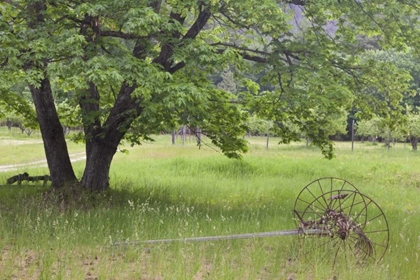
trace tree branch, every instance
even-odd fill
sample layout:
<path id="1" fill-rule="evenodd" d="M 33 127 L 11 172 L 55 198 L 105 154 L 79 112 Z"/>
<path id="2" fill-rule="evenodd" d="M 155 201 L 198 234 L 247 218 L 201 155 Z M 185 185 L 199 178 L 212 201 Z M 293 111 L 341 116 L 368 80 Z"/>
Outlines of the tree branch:
<path id="1" fill-rule="evenodd" d="M 159 13 L 161 7 L 162 1 L 163 0 L 153 0 L 155 1 L 151 1 L 150 5 L 153 9 L 155 13 Z"/>
<path id="2" fill-rule="evenodd" d="M 241 100 L 235 99 L 227 100 L 211 99 L 206 99 L 210 102 L 219 103 L 236 104 L 245 104 L 246 102 Z"/>
<path id="3" fill-rule="evenodd" d="M 288 1 L 284 1 L 288 4 L 292 4 L 300 6 L 304 6 L 308 4 L 311 1 L 309 0 L 286 0 Z"/>
<path id="4" fill-rule="evenodd" d="M 246 29 L 250 29 L 252 27 L 238 22 L 233 19 L 224 8 L 226 7 L 226 4 L 223 4 L 219 11 L 221 15 L 223 15 L 228 21 L 229 22 L 237 26 L 239 26 Z M 218 20 L 217 20 L 218 22 L 220 21 Z"/>
<path id="5" fill-rule="evenodd" d="M 131 96 L 131 95 L 137 87 L 137 85 L 129 85 L 124 82 L 121 87 L 116 100 L 112 109 L 102 127 L 104 136 L 103 141 L 104 145 L 113 144 L 118 144 L 124 135 L 128 130 L 135 119 L 141 115 L 143 108 L 140 106 L 141 98 L 136 98 Z"/>
<path id="6" fill-rule="evenodd" d="M 251 49 L 243 47 L 238 46 L 234 44 L 225 43 L 221 42 L 217 42 L 219 43 L 214 43 L 210 45 L 213 46 L 221 46 L 230 47 L 235 49 L 253 53 L 260 54 L 265 56 L 269 56 L 271 54 L 267 52 L 254 49 Z"/>
<path id="7" fill-rule="evenodd" d="M 207 8 L 203 8 L 199 13 L 196 20 L 191 26 L 184 36 L 179 40 L 179 37 L 182 35 L 177 31 L 172 34 L 172 38 L 173 38 L 179 41 L 177 45 L 178 47 L 183 45 L 186 39 L 195 39 L 204 27 L 208 21 L 211 16 L 211 11 Z M 173 66 L 172 65 L 173 61 L 171 59 L 174 52 L 174 47 L 172 43 L 168 43 L 162 46 L 161 51 L 158 57 L 154 59 L 154 62 L 162 65 L 167 72 L 173 73 L 181 69 L 185 66 L 184 62 L 179 63 Z M 182 24 L 184 23 L 185 19 L 186 18 L 176 13 L 171 13 L 171 18 L 177 21 Z"/>
<path id="8" fill-rule="evenodd" d="M 269 61 L 265 58 L 256 56 L 245 54 L 241 54 L 242 57 L 246 60 L 247 60 L 259 63 L 266 63 Z"/>
<path id="9" fill-rule="evenodd" d="M 55 23 L 58 23 L 59 22 L 64 18 L 68 19 L 79 24 L 89 24 L 90 22 L 86 20 L 86 16 L 85 19 L 81 20 L 77 18 L 70 16 L 66 15 L 56 20 Z"/>
<path id="10" fill-rule="evenodd" d="M 206 24 L 210 17 L 211 17 L 211 13 L 209 9 L 207 8 L 206 8 L 201 11 L 200 12 L 196 20 L 184 36 L 184 39 L 194 39 L 200 32 Z"/>
<path id="11" fill-rule="evenodd" d="M 154 59 L 153 61 L 158 64 L 162 65 L 166 71 L 169 71 L 171 66 L 171 61 L 169 61 L 172 56 L 174 51 L 172 46 L 170 42 L 168 42 L 161 47 L 161 50 L 159 56 Z M 180 23 L 181 25 L 185 22 L 185 17 L 180 14 L 172 12 L 171 11 L 170 17 L 170 21 L 176 21 Z M 175 41 L 179 41 L 180 39 L 181 33 L 178 31 L 174 31 L 171 35 L 171 36 Z"/>
<path id="12" fill-rule="evenodd" d="M 82 27 L 86 28 L 86 26 L 90 26 L 93 31 L 96 35 L 97 36 L 109 37 L 113 37 L 125 39 L 135 39 L 144 38 L 144 36 L 139 36 L 135 34 L 129 33 L 125 33 L 121 31 L 105 30 L 106 31 L 102 30 L 101 29 L 98 23 L 98 19 L 97 18 L 86 15 L 83 19 L 79 19 L 71 16 L 64 16 L 58 19 L 56 22 L 60 21 L 65 18 L 82 25 Z"/>
<path id="13" fill-rule="evenodd" d="M 93 82 L 89 82 L 89 88 L 85 91 L 83 95 L 80 96 L 79 101 L 80 108 L 81 108 L 86 119 L 83 119 L 83 123 L 85 135 L 90 135 L 95 136 L 102 126 L 99 119 L 99 106 L 100 96 L 98 90 L 96 86 Z M 88 138 L 86 142 L 88 149 L 90 146 L 90 142 Z"/>
<path id="14" fill-rule="evenodd" d="M 368 18 L 373 21 L 384 34 L 385 36 L 389 37 L 388 34 L 388 32 L 375 20 L 374 16 L 366 11 L 363 6 L 361 2 L 360 4 L 359 1 L 355 0 L 353 0 L 355 3 Z"/>
<path id="15" fill-rule="evenodd" d="M 99 113 L 99 102 L 100 96 L 97 88 L 95 84 L 89 81 L 89 87 L 79 98 L 79 105 L 82 111 L 82 115 L 83 129 L 85 134 L 86 140 L 86 152 L 89 153 L 92 148 L 94 142 L 94 138 L 100 133 L 101 129 L 101 123 Z"/>
<path id="16" fill-rule="evenodd" d="M 170 68 L 169 72 L 172 74 L 181 69 L 184 67 L 185 67 L 185 62 L 182 62 L 178 63 L 172 67 Z"/>
<path id="17" fill-rule="evenodd" d="M 146 38 L 143 36 L 139 36 L 134 34 L 121 32 L 122 31 L 104 31 L 100 30 L 99 33 L 100 36 L 107 37 L 115 37 L 125 39 L 135 39 Z"/>

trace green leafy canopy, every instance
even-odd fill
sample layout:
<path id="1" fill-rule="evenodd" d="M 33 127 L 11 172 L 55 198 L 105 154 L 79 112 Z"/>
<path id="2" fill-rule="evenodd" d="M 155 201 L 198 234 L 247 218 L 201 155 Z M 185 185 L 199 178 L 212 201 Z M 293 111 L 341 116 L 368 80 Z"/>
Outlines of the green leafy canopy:
<path id="1" fill-rule="evenodd" d="M 360 45 L 359 36 L 379 38 L 380 47 L 405 50 L 409 43 L 415 50 L 420 37 L 412 26 L 417 26 L 417 2 L 385 1 L 226 0 L 222 1 L 209 0 L 167 1 L 151 0 L 85 1 L 56 0 L 46 1 L 8 0 L 0 2 L 0 75 L 2 102 L 12 104 L 17 102 L 17 92 L 11 91 L 13 84 L 24 83 L 39 89 L 42 81 L 51 83 L 54 90 L 60 92 L 62 104 L 57 107 L 63 123 L 83 125 L 86 140 L 111 135 L 113 129 L 135 143 L 164 128 L 185 124 L 200 128 L 227 156 L 236 158 L 248 149 L 242 137 L 246 132 L 247 111 L 273 122 L 276 132 L 285 144 L 304 135 L 312 139 L 312 143 L 320 147 L 326 157 L 331 158 L 333 147 L 329 137 L 334 120 L 331 116 L 340 116 L 354 106 L 360 111 L 360 115 L 389 114 L 389 107 L 396 111 L 403 92 L 407 91 L 408 76 L 390 64 L 363 58 L 364 49 Z M 217 88 L 210 76 L 227 69 L 234 69 L 238 85 L 235 94 L 229 93 L 226 88 Z M 27 114 L 34 114 L 25 104 Z"/>

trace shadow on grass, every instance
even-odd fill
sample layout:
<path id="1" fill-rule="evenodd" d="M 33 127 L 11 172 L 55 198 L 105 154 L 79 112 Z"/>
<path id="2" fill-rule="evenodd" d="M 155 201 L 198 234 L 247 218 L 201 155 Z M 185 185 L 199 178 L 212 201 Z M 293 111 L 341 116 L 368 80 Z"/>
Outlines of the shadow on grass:
<path id="1" fill-rule="evenodd" d="M 219 216 L 223 213 L 227 212 L 233 216 L 260 216 L 264 220 L 264 215 L 268 216 L 281 214 L 286 216 L 292 218 L 292 203 L 295 198 L 282 201 L 278 198 L 268 194 L 257 198 L 246 196 L 237 195 L 227 196 L 220 200 L 207 200 L 206 197 L 190 197 L 187 195 L 173 191 L 168 187 L 161 186 L 145 187 L 119 186 L 100 193 L 94 193 L 81 190 L 70 189 L 65 192 L 55 190 L 51 186 L 47 187 L 34 185 L 22 185 L 18 186 L 0 185 L 0 201 L 3 210 L 8 209 L 12 211 L 25 209 L 38 211 L 44 209 L 53 209 L 62 212 L 82 211 L 99 210 L 108 211 L 129 209 L 130 204 L 141 205 L 148 205 L 155 209 L 163 209 L 180 207 L 184 209 L 192 206 L 198 214 Z"/>

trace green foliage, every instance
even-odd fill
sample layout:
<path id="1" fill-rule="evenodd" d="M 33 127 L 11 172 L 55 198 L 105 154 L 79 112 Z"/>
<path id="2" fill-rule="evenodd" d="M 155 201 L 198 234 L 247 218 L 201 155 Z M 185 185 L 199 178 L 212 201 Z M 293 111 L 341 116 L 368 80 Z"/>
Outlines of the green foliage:
<path id="1" fill-rule="evenodd" d="M 393 139 L 401 140 L 404 141 L 408 134 L 406 130 L 407 126 L 405 125 L 400 125 L 396 127 L 390 127 L 388 122 L 383 118 L 375 117 L 371 119 L 359 121 L 356 125 L 357 125 L 356 130 L 356 135 L 363 137 L 372 137 L 374 140 L 378 137 L 389 140 L 390 135 Z"/>
<path id="2" fill-rule="evenodd" d="M 402 97 L 410 93 L 410 75 L 391 60 L 370 59 L 368 54 L 364 54 L 357 40 L 359 35 L 372 36 L 381 36 L 382 47 L 401 47 L 402 41 L 398 43 L 398 36 L 391 38 L 385 37 L 397 29 L 396 25 L 385 25 L 387 21 L 376 20 L 376 13 L 392 17 L 389 13 L 376 5 L 369 3 L 348 2 L 344 3 L 317 2 L 308 3 L 300 13 L 298 9 L 291 9 L 296 15 L 303 14 L 301 22 L 295 19 L 296 31 L 272 40 L 269 45 L 271 67 L 264 69 L 264 75 L 260 82 L 276 86 L 271 90 L 261 91 L 257 94 L 251 93 L 249 97 L 252 110 L 264 119 L 270 119 L 278 124 L 278 135 L 282 136 L 283 142 L 287 143 L 298 139 L 299 134 L 313 136 L 313 144 L 319 146 L 327 157 L 332 156 L 332 145 L 327 139 L 335 119 L 354 106 L 358 112 L 360 118 L 370 118 L 374 113 L 386 118 L 393 129 L 404 121 L 400 104 Z M 391 21 L 395 21 L 404 26 L 406 22 L 394 15 Z M 343 13 L 349 16 L 342 17 Z M 410 11 L 412 16 L 415 11 Z"/>
<path id="3" fill-rule="evenodd" d="M 33 104 L 28 99 L 28 94 L 25 90 L 25 84 L 21 83 L 17 83 L 12 86 L 6 83 L 4 84 L 0 84 L 0 117 L 18 120 L 20 120 L 19 122 L 26 127 L 31 128 L 37 128 L 38 126 L 36 118 L 36 115 Z"/>
<path id="4" fill-rule="evenodd" d="M 23 104 L 19 111 L 34 119 L 34 111 L 13 87 L 19 84 L 40 87 L 40 81 L 48 81 L 52 86 L 58 113 L 63 125 L 79 125 L 83 127 L 85 141 L 114 134 L 117 142 L 126 139 L 135 144 L 148 139 L 153 133 L 182 124 L 200 128 L 227 156 L 237 158 L 247 149 L 242 137 L 246 131 L 247 111 L 264 120 L 272 121 L 275 134 L 281 136 L 284 143 L 296 140 L 302 135 L 309 138 L 330 159 L 333 155 L 333 146 L 328 137 L 338 131 L 342 131 L 341 121 L 344 113 L 354 106 L 360 117 L 370 117 L 374 114 L 385 118 L 392 130 L 402 121 L 400 101 L 409 91 L 410 73 L 418 69 L 407 60 L 379 59 L 377 53 L 364 53 L 358 38 L 377 39 L 380 47 L 405 52 L 410 45 L 414 54 L 419 42 L 418 30 L 413 27 L 419 22 L 415 5 L 388 0 L 379 4 L 375 1 L 275 1 L 271 0 L 189 1 L 104 1 L 100 0 L 88 2 L 8 0 L 0 3 L 1 38 L 0 43 L 0 74 L 2 102 L 11 107 Z M 217 73 L 222 73 L 222 81 L 216 87 L 210 78 Z M 407 72 L 398 67 L 401 63 L 407 67 Z M 236 69 L 233 73 L 225 69 Z"/>
<path id="5" fill-rule="evenodd" d="M 77 105 L 71 104 L 67 99 L 62 102 L 58 104 L 57 105 L 57 112 L 60 118 L 60 121 L 63 126 L 72 127 L 74 127 L 80 125 L 81 121 L 80 120 L 80 107 Z"/>
<path id="6" fill-rule="evenodd" d="M 418 114 L 410 114 L 408 120 L 408 127 L 409 135 L 416 137 L 420 137 L 420 115 Z"/>
<path id="7" fill-rule="evenodd" d="M 232 71 L 229 69 L 228 69 L 221 72 L 221 80 L 217 85 L 218 88 L 228 92 L 235 93 L 236 93 L 237 89 L 237 85 Z"/>
<path id="8" fill-rule="evenodd" d="M 259 118 L 255 115 L 252 115 L 249 119 L 247 123 L 248 129 L 248 134 L 254 136 L 261 136 L 265 135 L 270 127 L 272 127 L 272 125 L 268 124 L 268 121 Z"/>
<path id="9" fill-rule="evenodd" d="M 375 111 L 379 114 L 370 121 L 362 121 L 358 123 L 358 135 L 365 136 L 376 136 L 388 139 L 390 132 L 394 138 L 403 139 L 413 131 L 416 133 L 416 113 L 419 96 L 418 89 L 420 74 L 420 69 L 416 59 L 412 51 L 408 52 L 404 52 L 392 50 L 374 50 L 365 52 L 362 57 L 364 60 L 382 64 L 383 70 L 391 74 L 384 75 L 383 85 L 377 86 L 369 86 L 363 92 L 368 96 L 384 102 L 388 106 L 384 107 L 379 107 L 375 106 Z M 398 90 L 388 84 L 387 79 L 397 79 L 402 78 L 408 81 L 405 90 Z M 389 95 L 391 91 L 400 91 L 402 99 L 392 99 Z"/>
<path id="10" fill-rule="evenodd" d="M 374 137 L 376 138 L 381 132 L 381 123 L 379 118 L 371 118 L 373 119 L 358 122 L 356 125 L 356 133 L 358 136 L 365 137 Z"/>
<path id="11" fill-rule="evenodd" d="M 420 72 L 419 64 L 412 50 L 404 52 L 393 50 L 375 50 L 371 51 L 366 51 L 362 56 L 363 60 L 371 61 L 371 63 L 378 63 L 382 64 L 382 71 L 386 71 L 391 74 L 384 76 L 382 88 L 375 88 L 370 87 L 368 90 L 371 94 L 375 95 L 378 99 L 387 101 L 391 109 L 397 106 L 396 99 L 395 101 L 391 101 L 387 93 L 389 90 L 395 91 L 396 89 L 388 86 L 386 78 L 391 79 L 406 79 L 408 86 L 404 91 L 400 91 L 402 95 L 402 99 L 399 103 L 403 106 L 418 106 L 419 94 Z"/>

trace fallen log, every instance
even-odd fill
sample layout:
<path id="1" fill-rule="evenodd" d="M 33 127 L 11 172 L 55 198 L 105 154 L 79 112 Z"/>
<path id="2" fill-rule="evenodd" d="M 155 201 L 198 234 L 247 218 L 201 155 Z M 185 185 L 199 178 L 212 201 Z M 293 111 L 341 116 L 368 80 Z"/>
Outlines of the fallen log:
<path id="1" fill-rule="evenodd" d="M 46 185 L 48 181 L 51 181 L 51 177 L 49 175 L 35 176 L 28 176 L 30 175 L 26 172 L 25 172 L 21 174 L 18 174 L 7 179 L 6 184 L 10 185 L 15 183 L 16 181 L 20 186 L 23 181 L 33 182 L 37 182 L 42 181 L 44 186 Z"/>

